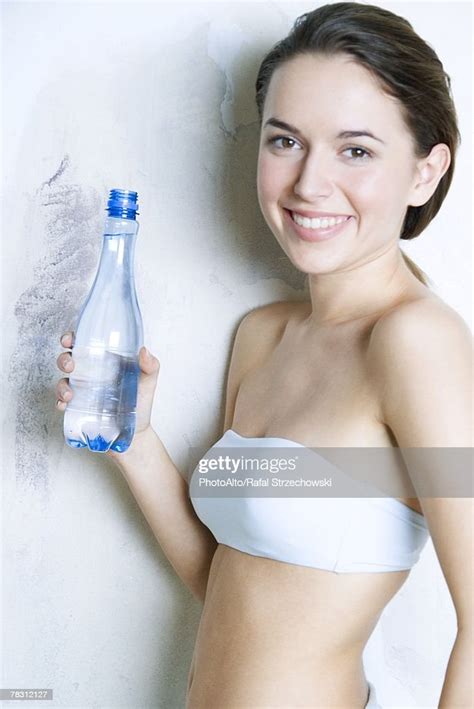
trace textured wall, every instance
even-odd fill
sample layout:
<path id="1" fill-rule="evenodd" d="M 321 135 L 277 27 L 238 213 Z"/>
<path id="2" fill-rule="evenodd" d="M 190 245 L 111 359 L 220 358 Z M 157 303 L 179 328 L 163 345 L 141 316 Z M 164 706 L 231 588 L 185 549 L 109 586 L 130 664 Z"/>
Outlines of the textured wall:
<path id="1" fill-rule="evenodd" d="M 136 256 L 137 289 L 145 324 L 145 343 L 162 361 L 153 423 L 181 471 L 190 466 L 188 446 L 208 447 L 218 437 L 230 341 L 241 314 L 264 302 L 305 297 L 303 278 L 285 258 L 259 212 L 255 184 L 258 132 L 253 88 L 259 61 L 267 49 L 287 32 L 296 16 L 316 6 L 310 3 L 49 3 L 4 2 L 2 6 L 3 48 L 3 229 L 2 261 L 3 469 L 3 687 L 53 687 L 55 707 L 182 707 L 200 608 L 165 559 L 118 470 L 100 455 L 70 449 L 63 443 L 62 414 L 54 409 L 60 334 L 72 325 L 96 271 L 108 189 L 119 185 L 139 191 L 141 210 Z M 452 604 L 430 541 L 418 566 L 382 616 L 365 652 L 366 669 L 385 707 L 435 706 L 455 630 Z M 469 10 L 468 3 L 380 3 L 406 16 L 438 52 L 452 78 L 464 140 L 451 193 L 440 214 L 421 238 L 403 247 L 435 281 L 438 292 L 470 322 L 468 299 L 470 238 L 469 127 Z"/>

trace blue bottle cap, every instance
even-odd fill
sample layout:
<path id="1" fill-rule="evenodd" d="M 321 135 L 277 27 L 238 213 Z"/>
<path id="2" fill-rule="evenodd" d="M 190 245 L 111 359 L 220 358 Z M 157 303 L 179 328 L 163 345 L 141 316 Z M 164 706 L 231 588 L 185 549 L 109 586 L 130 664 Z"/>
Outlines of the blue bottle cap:
<path id="1" fill-rule="evenodd" d="M 134 220 L 138 213 L 139 206 L 137 201 L 138 193 L 130 190 L 112 189 L 110 192 L 107 208 L 108 216 L 117 217 L 125 219 L 130 219 Z"/>

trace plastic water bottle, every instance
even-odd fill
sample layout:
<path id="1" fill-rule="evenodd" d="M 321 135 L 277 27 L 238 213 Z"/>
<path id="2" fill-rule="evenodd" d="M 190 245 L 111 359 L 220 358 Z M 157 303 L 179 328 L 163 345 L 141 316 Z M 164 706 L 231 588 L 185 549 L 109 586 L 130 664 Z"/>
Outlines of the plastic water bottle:
<path id="1" fill-rule="evenodd" d="M 100 261 L 94 282 L 78 316 L 73 352 L 74 368 L 69 380 L 74 395 L 66 408 L 64 418 L 64 433 L 67 444 L 74 448 L 86 447 L 95 452 L 105 452 L 110 449 L 122 453 L 129 448 L 135 431 L 137 392 L 139 372 L 138 355 L 143 342 L 143 325 L 135 288 L 134 267 L 134 252 L 139 225 L 135 218 L 138 213 L 137 192 L 112 188 L 109 198 Z"/>

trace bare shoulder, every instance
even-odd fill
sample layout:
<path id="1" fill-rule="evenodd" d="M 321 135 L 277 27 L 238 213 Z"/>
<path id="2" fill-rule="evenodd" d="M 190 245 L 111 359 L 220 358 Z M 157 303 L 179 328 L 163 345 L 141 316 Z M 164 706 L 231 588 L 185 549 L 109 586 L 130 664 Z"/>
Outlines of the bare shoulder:
<path id="1" fill-rule="evenodd" d="M 288 323 L 301 309 L 299 302 L 279 301 L 254 308 L 243 316 L 237 328 L 233 343 L 227 380 L 224 431 L 232 425 L 233 415 L 236 399 L 241 383 L 247 374 L 264 363 L 271 354 L 282 336 Z"/>
<path id="2" fill-rule="evenodd" d="M 265 351 L 272 348 L 281 336 L 288 321 L 291 317 L 295 304 L 287 301 L 277 301 L 252 309 L 242 317 L 236 331 L 233 349 L 233 357 L 245 358 L 248 366 L 254 357 L 261 358 Z"/>
<path id="3" fill-rule="evenodd" d="M 246 338 L 250 338 L 257 343 L 270 345 L 279 339 L 289 321 L 305 311 L 311 305 L 306 301 L 277 301 L 275 302 L 256 307 L 243 316 L 240 322 L 237 332 L 239 339 Z"/>
<path id="4" fill-rule="evenodd" d="M 309 301 L 275 301 L 253 309 L 246 314 L 243 319 L 258 319 L 261 321 L 273 321 L 282 317 L 288 316 L 310 306 Z"/>
<path id="5" fill-rule="evenodd" d="M 470 445 L 470 393 L 472 386 L 472 336 L 468 325 L 456 311 L 439 298 L 432 296 L 402 303 L 384 314 L 374 326 L 368 350 L 369 372 L 378 398 L 379 419 L 389 426 L 401 447 L 459 446 Z"/>
<path id="6" fill-rule="evenodd" d="M 420 349 L 432 346 L 450 341 L 453 346 L 459 345 L 463 348 L 472 346 L 472 334 L 467 324 L 458 312 L 434 293 L 426 296 L 404 301 L 384 313 L 376 322 L 371 333 L 370 350 L 373 357 L 385 357 L 390 353 L 394 354 L 407 348 Z"/>

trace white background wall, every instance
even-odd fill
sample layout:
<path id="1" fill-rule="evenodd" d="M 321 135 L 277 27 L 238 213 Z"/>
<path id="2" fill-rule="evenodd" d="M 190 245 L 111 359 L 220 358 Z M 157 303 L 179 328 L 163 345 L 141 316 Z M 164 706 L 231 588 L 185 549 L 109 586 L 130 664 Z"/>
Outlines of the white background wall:
<path id="1" fill-rule="evenodd" d="M 288 261 L 259 213 L 255 183 L 258 137 L 254 84 L 259 63 L 268 49 L 288 32 L 294 19 L 317 4 L 296 2 L 191 3 L 125 2 L 6 2 L 2 3 L 2 224 L 3 497 L 3 673 L 1 687 L 54 688 L 53 707 L 183 707 L 186 681 L 201 608 L 179 580 L 155 540 L 117 467 L 101 455 L 71 449 L 63 443 L 62 414 L 55 410 L 56 359 L 61 350 L 58 337 L 72 325 L 96 272 L 108 190 L 114 186 L 138 190 L 141 209 L 136 256 L 137 289 L 145 324 L 145 343 L 162 361 L 152 423 L 183 474 L 191 466 L 190 445 L 206 450 L 221 434 L 223 389 L 231 341 L 240 317 L 252 307 L 275 300 L 305 298 L 304 278 Z M 402 246 L 435 282 L 437 292 L 471 324 L 470 297 L 471 286 L 470 73 L 471 5 L 453 2 L 388 3 L 378 3 L 406 17 L 438 53 L 452 79 L 463 139 L 453 185 L 439 215 L 420 238 Z M 417 567 L 383 614 L 365 652 L 366 670 L 384 707 L 436 706 L 455 630 L 452 604 L 430 540 Z"/>

